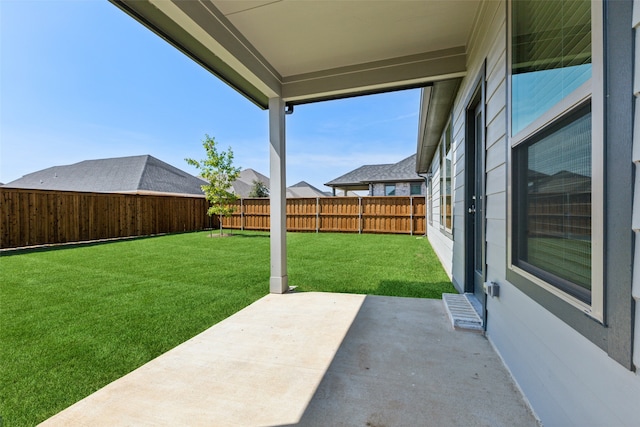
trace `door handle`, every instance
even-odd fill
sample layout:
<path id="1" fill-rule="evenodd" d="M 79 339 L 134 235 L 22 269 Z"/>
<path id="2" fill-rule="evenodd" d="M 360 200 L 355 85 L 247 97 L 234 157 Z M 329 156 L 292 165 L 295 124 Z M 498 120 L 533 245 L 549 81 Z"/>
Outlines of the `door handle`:
<path id="1" fill-rule="evenodd" d="M 475 205 L 472 205 L 472 206 L 468 208 L 468 213 L 471 214 L 475 214 L 476 212 L 476 210 Z"/>

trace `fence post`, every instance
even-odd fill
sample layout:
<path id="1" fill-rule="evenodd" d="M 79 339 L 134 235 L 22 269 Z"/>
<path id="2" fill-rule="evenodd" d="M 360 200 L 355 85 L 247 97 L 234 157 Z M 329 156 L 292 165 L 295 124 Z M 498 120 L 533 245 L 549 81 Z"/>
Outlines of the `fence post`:
<path id="1" fill-rule="evenodd" d="M 429 216 L 429 210 L 431 209 L 432 199 L 428 204 L 427 194 L 429 193 L 425 194 L 425 200 L 424 204 L 425 216 L 424 231 L 424 235 L 427 236 L 428 234 L 428 230 L 429 220 L 428 222 Z"/>
<path id="2" fill-rule="evenodd" d="M 410 235 L 413 235 L 413 196 L 410 196 Z"/>
<path id="3" fill-rule="evenodd" d="M 240 207 L 241 231 L 244 231 L 244 209 L 243 198 L 240 198 Z"/>
<path id="4" fill-rule="evenodd" d="M 358 231 L 360 235 L 362 232 L 363 227 L 362 220 L 363 222 L 362 213 L 362 198 L 360 197 L 358 198 L 359 204 L 359 215 L 358 220 L 359 218 L 358 225 Z"/>
<path id="5" fill-rule="evenodd" d="M 319 233 L 319 197 L 316 197 L 316 233 Z"/>

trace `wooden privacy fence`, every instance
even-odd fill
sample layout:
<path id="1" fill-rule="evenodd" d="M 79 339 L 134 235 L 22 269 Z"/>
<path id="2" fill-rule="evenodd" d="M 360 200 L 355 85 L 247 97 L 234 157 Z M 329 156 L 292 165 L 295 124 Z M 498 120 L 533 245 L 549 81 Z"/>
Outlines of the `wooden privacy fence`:
<path id="1" fill-rule="evenodd" d="M 90 193 L 0 188 L 0 248 L 11 248 L 35 245 L 86 241 L 121 237 L 144 236 L 158 234 L 202 230 L 218 224 L 217 220 L 209 218 L 206 214 L 208 204 L 205 198 L 156 195 L 137 195 L 106 193 Z"/>
<path id="2" fill-rule="evenodd" d="M 287 231 L 332 232 L 376 233 L 425 234 L 425 196 L 391 196 L 389 197 L 339 197 L 286 199 Z M 269 199 L 241 199 L 236 202 L 236 211 L 231 217 L 223 219 L 223 226 L 227 228 L 247 230 L 269 230 L 269 216 L 270 212 Z"/>

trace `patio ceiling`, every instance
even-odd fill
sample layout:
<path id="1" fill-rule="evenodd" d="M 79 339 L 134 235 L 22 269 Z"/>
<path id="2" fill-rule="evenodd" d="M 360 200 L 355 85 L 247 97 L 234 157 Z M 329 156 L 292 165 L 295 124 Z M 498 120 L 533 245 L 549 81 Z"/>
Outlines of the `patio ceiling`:
<path id="1" fill-rule="evenodd" d="M 440 0 L 426 1 L 301 1 L 297 0 L 243 1 L 200 0 L 196 1 L 127 0 L 110 0 L 116 5 L 233 87 L 262 108 L 268 108 L 268 98 L 280 97 L 289 105 L 414 87 L 429 86 L 432 82 L 459 77 L 465 75 L 466 47 L 480 2 Z"/>

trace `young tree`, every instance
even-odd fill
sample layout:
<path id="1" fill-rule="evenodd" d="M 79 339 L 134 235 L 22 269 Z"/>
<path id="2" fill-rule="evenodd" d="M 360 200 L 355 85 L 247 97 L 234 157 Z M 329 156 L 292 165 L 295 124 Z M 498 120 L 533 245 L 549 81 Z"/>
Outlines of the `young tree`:
<path id="1" fill-rule="evenodd" d="M 207 134 L 205 134 L 205 138 L 202 142 L 206 152 L 206 159 L 199 161 L 189 158 L 184 159 L 186 162 L 200 170 L 200 176 L 208 183 L 201 186 L 210 205 L 207 212 L 209 216 L 218 215 L 220 219 L 220 234 L 222 237 L 222 216 L 228 217 L 235 211 L 235 207 L 231 205 L 237 200 L 237 196 L 231 191 L 233 182 L 240 176 L 240 168 L 233 167 L 233 153 L 230 146 L 227 151 L 218 151 L 215 139 Z"/>
<path id="2" fill-rule="evenodd" d="M 257 180 L 253 180 L 253 185 L 248 197 L 264 198 L 269 197 L 269 188 L 262 182 Z"/>

